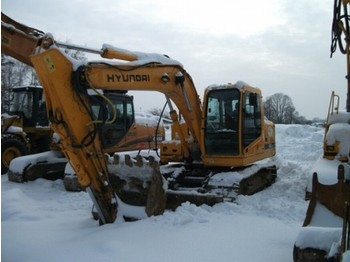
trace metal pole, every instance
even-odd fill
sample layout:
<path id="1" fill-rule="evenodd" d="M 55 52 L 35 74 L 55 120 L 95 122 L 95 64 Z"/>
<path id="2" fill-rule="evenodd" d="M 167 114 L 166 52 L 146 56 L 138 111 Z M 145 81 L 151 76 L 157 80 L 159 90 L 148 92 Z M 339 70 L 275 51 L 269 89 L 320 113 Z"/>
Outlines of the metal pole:
<path id="1" fill-rule="evenodd" d="M 70 44 L 61 42 L 59 41 L 55 41 L 56 45 L 60 47 L 75 50 L 85 52 L 101 55 L 103 52 L 102 50 L 91 48 L 75 45 Z"/>

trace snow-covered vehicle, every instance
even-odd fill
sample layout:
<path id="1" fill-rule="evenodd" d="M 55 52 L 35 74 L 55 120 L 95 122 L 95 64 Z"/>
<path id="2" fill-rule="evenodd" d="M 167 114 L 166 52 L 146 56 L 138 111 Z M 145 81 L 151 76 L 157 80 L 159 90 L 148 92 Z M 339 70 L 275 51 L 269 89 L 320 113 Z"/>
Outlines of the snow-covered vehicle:
<path id="1" fill-rule="evenodd" d="M 293 253 L 294 261 L 297 262 L 340 261 L 342 254 L 346 252 L 350 248 L 349 243 L 350 218 L 349 213 L 350 191 L 350 112 L 339 111 L 339 97 L 332 92 L 326 124 L 323 146 L 323 154 L 315 163 L 311 173 L 307 180 L 307 184 L 305 196 L 306 200 L 310 200 L 302 228 L 298 234 L 295 244 Z"/>
<path id="2" fill-rule="evenodd" d="M 349 214 L 350 192 L 350 83 L 348 78 L 348 91 L 346 105 L 346 111 L 339 110 L 339 96 L 332 92 L 325 129 L 323 148 L 323 154 L 316 162 L 312 170 L 312 177 L 307 180 L 306 195 L 306 199 L 310 199 L 309 204 L 303 225 L 296 239 L 293 251 L 293 257 L 295 262 L 341 261 L 347 257 L 345 261 L 349 261 L 350 255 L 350 218 Z M 349 37 L 350 33 L 350 21 L 349 12 L 350 2 L 334 0 L 333 37 L 331 52 L 333 53 L 338 43 L 340 51 L 347 55 L 347 65 L 348 77 L 350 70 L 350 41 Z M 343 42 L 345 38 L 345 46 Z"/>
<path id="3" fill-rule="evenodd" d="M 317 172 L 318 180 L 321 184 L 329 185 L 336 184 L 338 180 L 337 178 L 338 166 L 340 165 L 344 166 L 345 174 L 345 179 L 350 180 L 350 175 L 346 166 L 350 158 L 350 112 L 343 111 L 339 110 L 339 96 L 332 92 L 329 106 L 329 110 L 326 123 L 325 124 L 325 131 L 322 156 L 317 160 L 308 178 L 307 183 L 305 197 L 307 200 L 310 198 L 312 190 L 312 184 L 313 174 Z"/>
<path id="4" fill-rule="evenodd" d="M 344 244 L 349 242 L 349 215 L 345 211 L 350 199 L 350 112 L 342 111 L 339 110 L 339 96 L 332 92 L 326 124 L 323 146 L 323 155 L 315 162 L 312 172 L 307 181 L 305 198 L 310 201 L 303 226 L 298 235 L 295 244 L 293 255 L 295 262 L 336 261 L 340 259 L 342 253 L 349 249 L 349 244 Z"/>
<path id="5" fill-rule="evenodd" d="M 12 89 L 12 94 L 11 105 L 7 112 L 2 114 L 1 117 L 2 122 L 1 129 L 1 173 L 4 174 L 8 171 L 11 161 L 17 157 L 47 151 L 52 145 L 52 131 L 49 126 L 49 122 L 46 115 L 45 100 L 42 87 L 38 86 L 29 85 L 27 86 L 19 86 Z"/>

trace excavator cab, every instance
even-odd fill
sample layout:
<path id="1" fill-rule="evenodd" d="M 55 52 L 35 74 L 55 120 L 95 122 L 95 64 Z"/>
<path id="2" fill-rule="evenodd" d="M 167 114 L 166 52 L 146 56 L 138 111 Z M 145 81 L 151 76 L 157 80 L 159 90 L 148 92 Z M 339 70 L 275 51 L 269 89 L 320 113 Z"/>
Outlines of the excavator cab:
<path id="1" fill-rule="evenodd" d="M 128 131 L 132 125 L 134 121 L 134 116 L 133 97 L 123 94 L 119 92 L 106 92 L 104 95 L 105 98 L 101 98 L 100 96 L 91 96 L 91 107 L 95 120 L 100 120 L 101 122 L 98 126 L 98 130 L 100 135 L 103 148 L 108 148 L 114 146 L 120 142 L 125 136 Z M 106 97 L 110 103 L 106 103 Z M 107 124 L 103 123 L 110 122 Z"/>
<path id="2" fill-rule="evenodd" d="M 204 100 L 203 117 L 204 121 L 202 130 L 203 134 L 204 146 L 203 162 L 207 165 L 217 165 L 220 161 L 220 166 L 238 166 L 247 165 L 275 154 L 274 139 L 274 127 L 273 123 L 265 119 L 262 105 L 262 101 L 261 91 L 257 88 L 251 87 L 242 82 L 237 82 L 235 85 L 230 84 L 219 86 L 213 86 L 206 89 Z"/>

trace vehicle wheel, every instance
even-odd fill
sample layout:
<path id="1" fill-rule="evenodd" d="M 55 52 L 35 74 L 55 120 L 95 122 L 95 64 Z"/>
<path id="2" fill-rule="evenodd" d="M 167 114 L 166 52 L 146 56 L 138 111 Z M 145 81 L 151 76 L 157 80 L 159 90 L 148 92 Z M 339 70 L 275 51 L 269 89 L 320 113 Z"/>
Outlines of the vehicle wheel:
<path id="1" fill-rule="evenodd" d="M 27 147 L 25 143 L 21 138 L 14 135 L 3 135 L 1 139 L 1 174 L 5 174 L 8 171 L 10 163 L 14 158 L 25 155 L 29 153 L 29 149 Z"/>

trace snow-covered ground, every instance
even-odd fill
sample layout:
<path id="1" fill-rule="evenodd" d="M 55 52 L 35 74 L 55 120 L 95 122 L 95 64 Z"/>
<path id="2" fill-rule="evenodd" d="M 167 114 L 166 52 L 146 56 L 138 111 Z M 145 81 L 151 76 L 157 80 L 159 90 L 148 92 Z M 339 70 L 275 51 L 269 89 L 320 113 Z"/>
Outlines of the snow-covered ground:
<path id="1" fill-rule="evenodd" d="M 2 176 L 1 193 L 1 243 L 2 261 L 115 261 L 223 261 L 292 261 L 293 246 L 304 218 L 308 202 L 304 201 L 306 181 L 314 163 L 319 157 L 322 151 L 323 129 L 318 127 L 294 125 L 277 125 L 277 154 L 275 159 L 278 164 L 278 178 L 275 184 L 263 191 L 252 196 L 239 196 L 236 202 L 218 204 L 213 207 L 203 206 L 198 207 L 187 202 L 173 211 L 168 211 L 160 216 L 147 218 L 134 222 L 125 222 L 121 219 L 114 223 L 101 226 L 90 215 L 92 203 L 87 193 L 83 192 L 76 193 L 65 191 L 62 180 L 50 181 L 39 179 L 32 182 L 21 184 L 9 182 L 6 175 Z"/>

